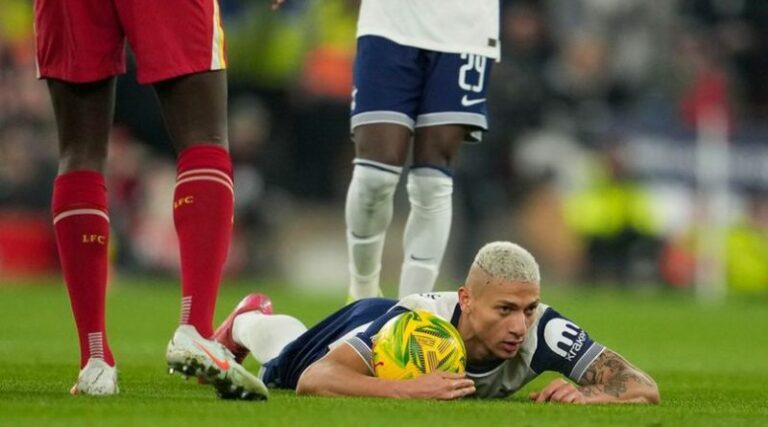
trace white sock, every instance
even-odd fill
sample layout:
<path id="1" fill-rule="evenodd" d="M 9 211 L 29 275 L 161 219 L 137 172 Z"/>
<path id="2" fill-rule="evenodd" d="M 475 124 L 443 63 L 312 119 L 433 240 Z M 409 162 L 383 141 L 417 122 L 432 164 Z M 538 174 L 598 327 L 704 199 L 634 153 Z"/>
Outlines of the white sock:
<path id="1" fill-rule="evenodd" d="M 232 335 L 235 342 L 247 348 L 258 362 L 263 364 L 278 356 L 285 346 L 292 342 L 307 330 L 306 326 L 296 318 L 285 315 L 266 315 L 257 311 L 249 311 L 236 316 L 234 321 Z"/>
<path id="2" fill-rule="evenodd" d="M 452 219 L 452 205 L 453 179 L 440 170 L 427 167 L 423 167 L 410 170 L 407 187 L 411 208 L 404 235 L 404 260 L 400 277 L 399 298 L 415 293 L 431 292 L 438 275 L 441 262 L 447 245 Z"/>
<path id="3" fill-rule="evenodd" d="M 354 159 L 355 167 L 347 195 L 345 211 L 350 278 L 349 296 L 354 300 L 381 295 L 379 285 L 381 261 L 386 232 L 391 222 L 393 209 L 393 196 L 400 177 L 402 168 L 362 159 Z"/>

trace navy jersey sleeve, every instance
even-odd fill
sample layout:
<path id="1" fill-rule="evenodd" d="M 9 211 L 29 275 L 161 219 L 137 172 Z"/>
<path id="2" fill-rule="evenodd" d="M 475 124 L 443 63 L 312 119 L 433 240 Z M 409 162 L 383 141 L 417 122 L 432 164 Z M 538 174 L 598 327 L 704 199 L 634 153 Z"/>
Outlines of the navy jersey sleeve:
<path id="1" fill-rule="evenodd" d="M 373 338 L 384 325 L 391 319 L 410 310 L 401 306 L 395 306 L 384 314 L 376 319 L 369 325 L 367 329 L 348 339 L 347 343 L 352 346 L 355 350 L 366 363 L 372 371 L 372 368 L 370 364 L 372 355 L 372 342 Z"/>
<path id="2" fill-rule="evenodd" d="M 587 332 L 568 319 L 564 317 L 552 308 L 547 308 L 539 320 L 537 331 L 537 346 L 531 361 L 531 368 L 538 374 L 547 371 L 553 371 L 561 373 L 574 381 L 578 382 L 588 367 L 600 354 L 605 347 L 592 340 Z"/>

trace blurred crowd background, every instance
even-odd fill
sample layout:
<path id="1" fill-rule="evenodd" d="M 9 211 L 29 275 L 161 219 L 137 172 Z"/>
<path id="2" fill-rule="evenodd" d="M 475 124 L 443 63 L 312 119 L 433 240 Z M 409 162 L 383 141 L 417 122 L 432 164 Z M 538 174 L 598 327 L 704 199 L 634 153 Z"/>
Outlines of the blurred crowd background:
<path id="1" fill-rule="evenodd" d="M 502 5 L 502 61 L 494 66 L 488 93 L 491 129 L 480 144 L 463 146 L 457 166 L 454 223 L 440 286 L 455 286 L 479 246 L 488 240 L 511 239 L 528 247 L 542 263 L 545 281 L 589 285 L 690 287 L 696 278 L 696 247 L 708 232 L 718 236 L 724 280 L 730 289 L 747 292 L 768 290 L 768 4 L 761 0 L 503 0 Z M 230 145 L 236 172 L 236 228 L 227 273 L 231 277 L 254 277 L 319 288 L 346 286 L 343 204 L 355 149 L 349 138 L 349 110 L 358 0 L 291 0 L 275 14 L 266 0 L 221 0 L 228 40 L 230 92 Z M 31 0 L 0 0 L 0 284 L 15 278 L 55 273 L 58 265 L 50 222 L 49 201 L 57 166 L 56 131 L 45 83 L 36 79 Z M 177 252 L 170 206 L 175 173 L 173 156 L 152 89 L 136 85 L 132 71 L 120 79 L 108 170 L 114 274 L 177 274 Z M 385 257 L 384 281 L 395 282 L 401 260 L 399 237 L 407 212 L 407 199 L 401 190 Z M 716 160 L 702 166 L 699 147 L 714 138 Z"/>

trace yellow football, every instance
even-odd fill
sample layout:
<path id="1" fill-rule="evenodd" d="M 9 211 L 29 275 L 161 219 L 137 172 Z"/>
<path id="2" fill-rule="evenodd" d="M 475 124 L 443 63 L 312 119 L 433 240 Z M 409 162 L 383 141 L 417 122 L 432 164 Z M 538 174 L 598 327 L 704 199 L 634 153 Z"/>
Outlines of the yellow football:
<path id="1" fill-rule="evenodd" d="M 372 365 L 376 376 L 385 379 L 411 379 L 435 371 L 462 373 L 465 369 L 466 361 L 466 351 L 461 336 L 451 323 L 433 313 L 421 310 L 407 312 L 390 319 L 373 338 Z"/>

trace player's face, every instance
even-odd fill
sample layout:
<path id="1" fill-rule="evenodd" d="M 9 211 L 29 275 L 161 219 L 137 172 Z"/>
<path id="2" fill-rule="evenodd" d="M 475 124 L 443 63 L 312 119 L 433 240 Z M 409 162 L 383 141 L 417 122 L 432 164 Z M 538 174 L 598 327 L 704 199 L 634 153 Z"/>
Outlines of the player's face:
<path id="1" fill-rule="evenodd" d="M 474 337 L 467 342 L 469 358 L 487 359 L 492 358 L 508 359 L 515 356 L 519 350 L 528 330 L 534 319 L 534 315 L 540 300 L 540 293 L 538 284 L 502 281 L 491 281 L 479 288 L 475 287 L 463 288 L 466 295 L 464 297 L 466 308 L 462 307 L 469 327 Z"/>

